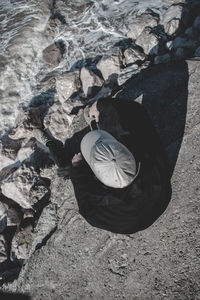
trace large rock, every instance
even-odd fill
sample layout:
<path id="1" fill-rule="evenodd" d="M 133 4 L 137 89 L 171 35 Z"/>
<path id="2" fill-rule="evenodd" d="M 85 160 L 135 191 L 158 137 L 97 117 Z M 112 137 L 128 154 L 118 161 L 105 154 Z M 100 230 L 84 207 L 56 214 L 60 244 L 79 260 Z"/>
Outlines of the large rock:
<path id="1" fill-rule="evenodd" d="M 138 61 L 143 61 L 145 58 L 145 54 L 141 52 L 142 51 L 137 48 L 129 48 L 125 50 L 123 56 L 124 54 L 124 61 L 125 65 L 133 64 L 134 63 Z"/>
<path id="2" fill-rule="evenodd" d="M 135 18 L 134 22 L 129 26 L 129 30 L 130 29 L 127 35 L 128 38 L 137 39 L 142 32 L 145 28 L 145 27 L 150 26 L 148 27 L 153 27 L 157 26 L 158 22 L 158 17 L 154 16 L 150 13 L 147 12 Z"/>
<path id="3" fill-rule="evenodd" d="M 45 62 L 54 66 L 58 66 L 62 59 L 63 55 L 63 54 L 60 47 L 59 48 L 59 44 L 55 43 L 54 43 L 43 50 L 43 58 Z"/>
<path id="4" fill-rule="evenodd" d="M 56 77 L 56 88 L 58 96 L 59 101 L 62 103 L 69 99 L 69 98 L 73 98 L 75 94 L 81 90 L 81 83 L 79 73 L 79 71 L 75 71 L 71 72 L 67 72 L 60 75 Z"/>
<path id="5" fill-rule="evenodd" d="M 20 167 L 7 178 L 4 180 L 1 187 L 3 195 L 8 198 L 12 199 L 14 202 L 18 203 L 21 207 L 29 209 L 30 208 L 36 203 L 48 192 L 48 188 L 46 187 L 38 174 L 32 167 L 28 167 L 27 168 L 25 164 Z"/>
<path id="6" fill-rule="evenodd" d="M 149 28 L 147 28 L 137 37 L 136 42 L 137 45 L 143 48 L 145 54 L 149 55 L 158 54 L 159 42 L 157 37 L 153 34 Z"/>
<path id="7" fill-rule="evenodd" d="M 80 74 L 80 78 L 82 83 L 82 89 L 86 97 L 87 96 L 91 96 L 98 92 L 99 86 L 100 88 L 103 84 L 103 80 L 92 71 L 84 67 L 81 70 Z"/>
<path id="8" fill-rule="evenodd" d="M 164 15 L 160 22 L 164 27 L 165 32 L 169 35 L 172 35 L 177 32 L 180 26 L 181 22 L 181 20 L 183 12 L 183 6 L 179 5 L 173 5 L 171 6 L 170 6 Z"/>
<path id="9" fill-rule="evenodd" d="M 29 256 L 29 252 L 30 250 L 33 237 L 33 229 L 32 225 L 29 225 L 24 228 L 23 227 L 20 231 L 16 232 L 12 240 L 11 247 L 11 255 L 10 259 L 13 261 L 18 260 L 23 260 L 28 258 Z"/>
<path id="10" fill-rule="evenodd" d="M 44 119 L 44 125 L 49 129 L 51 133 L 55 138 L 64 142 L 66 138 L 70 136 L 71 131 L 70 127 L 74 118 L 74 115 L 69 115 L 72 110 L 73 106 L 72 102 L 68 101 L 62 104 L 59 102 L 55 102 L 48 111 L 48 112 Z"/>
<path id="11" fill-rule="evenodd" d="M 192 49 L 192 50 L 196 48 L 196 43 L 193 41 L 189 39 L 182 37 L 178 37 L 174 39 L 172 45 L 172 46 L 174 49 L 181 48 Z"/>
<path id="12" fill-rule="evenodd" d="M 193 24 L 193 28 L 200 33 L 200 16 L 197 16 Z"/>
<path id="13" fill-rule="evenodd" d="M 104 57 L 98 62 L 97 67 L 101 72 L 104 79 L 105 80 L 110 79 L 112 80 L 111 76 L 115 77 L 112 75 L 117 75 L 119 74 L 121 70 L 121 66 L 119 56 L 117 55 L 113 55 L 111 56 L 106 56 Z"/>

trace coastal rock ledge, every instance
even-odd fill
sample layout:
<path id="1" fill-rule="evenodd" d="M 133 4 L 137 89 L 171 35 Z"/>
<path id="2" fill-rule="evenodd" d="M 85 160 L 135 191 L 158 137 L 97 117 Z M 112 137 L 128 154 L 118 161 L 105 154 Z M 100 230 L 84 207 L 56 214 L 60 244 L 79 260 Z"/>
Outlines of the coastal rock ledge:
<path id="1" fill-rule="evenodd" d="M 29 105 L 20 106 L 14 125 L 1 136 L 0 144 L 0 296 L 6 300 L 6 293 L 18 293 L 34 300 L 44 299 L 123 300 L 135 299 L 142 300 L 189 300 L 200 299 L 199 251 L 200 247 L 198 236 L 199 225 L 200 173 L 200 6 L 199 0 L 183 1 L 164 0 L 165 8 L 162 15 L 155 10 L 149 9 L 136 16 L 123 40 L 111 47 L 107 54 L 77 62 L 69 71 L 64 64 L 66 49 L 64 34 L 68 27 L 67 18 L 67 1 L 62 1 L 52 1 L 44 28 L 35 32 L 44 37 L 45 43 L 40 45 L 38 60 L 43 65 L 34 78 L 35 88 L 37 92 L 30 100 Z M 40 130 L 43 126 L 47 127 L 56 138 L 63 142 L 74 133 L 86 126 L 83 107 L 87 104 L 106 96 L 137 101 L 144 105 L 155 127 L 166 150 L 171 170 L 172 198 L 164 214 L 148 229 L 131 235 L 116 234 L 91 227 L 79 214 L 71 180 L 58 177 L 57 168 L 50 155 L 48 148 L 41 143 Z M 80 12 L 86 11 L 91 5 L 90 1 L 81 1 Z M 58 32 L 62 32 L 63 39 L 58 39 Z M 12 99 L 17 96 L 12 92 Z"/>

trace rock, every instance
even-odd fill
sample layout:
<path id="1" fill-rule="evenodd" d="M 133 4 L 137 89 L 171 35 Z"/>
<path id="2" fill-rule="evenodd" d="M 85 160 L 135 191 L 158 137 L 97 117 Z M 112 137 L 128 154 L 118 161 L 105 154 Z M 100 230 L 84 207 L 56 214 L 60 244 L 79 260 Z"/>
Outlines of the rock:
<path id="1" fill-rule="evenodd" d="M 118 79 L 118 84 L 119 86 L 123 84 L 134 75 L 138 73 L 139 72 L 139 68 L 137 64 L 134 64 L 126 68 L 119 74 Z"/>
<path id="2" fill-rule="evenodd" d="M 197 16 L 193 24 L 193 28 L 197 31 L 200 32 L 200 16 Z"/>
<path id="3" fill-rule="evenodd" d="M 129 30 L 130 29 L 127 35 L 128 38 L 137 39 L 142 32 L 145 28 L 146 26 L 150 27 L 154 27 L 157 26 L 158 22 L 158 17 L 156 17 L 151 14 L 147 12 L 137 17 L 136 18 L 133 23 L 129 26 Z"/>
<path id="4" fill-rule="evenodd" d="M 174 53 L 174 58 L 178 60 L 181 60 L 186 58 L 188 54 L 189 53 L 185 50 L 187 49 L 182 48 L 178 48 Z"/>
<path id="5" fill-rule="evenodd" d="M 16 159 L 17 153 L 20 148 L 22 144 L 22 141 L 20 140 L 15 140 L 11 139 L 7 134 L 2 137 L 1 136 L 0 147 L 0 166 L 4 167 L 3 166 L 4 163 L 6 165 L 3 160 L 4 158 L 10 160 L 11 164 Z M 1 163 L 2 161 L 2 165 Z"/>
<path id="6" fill-rule="evenodd" d="M 12 240 L 11 247 L 11 258 L 10 256 L 11 261 L 20 260 L 22 259 L 23 260 L 28 258 L 29 256 L 29 252 L 31 245 L 33 237 L 33 229 L 32 225 L 28 225 L 27 227 L 23 228 L 15 234 Z"/>
<path id="7" fill-rule="evenodd" d="M 33 238 L 33 242 L 31 248 L 31 252 L 33 252 L 38 248 L 39 248 L 42 243 L 44 240 L 44 239 L 48 237 L 56 227 L 57 225 L 57 218 L 56 207 L 54 204 L 50 204 L 44 208 L 41 215 L 39 219 L 36 227 L 34 230 Z"/>
<path id="8" fill-rule="evenodd" d="M 4 181 L 7 177 L 11 176 L 9 175 L 11 174 L 20 167 L 21 163 L 18 161 L 14 163 L 9 165 L 8 166 L 3 168 L 0 172 L 0 184 L 1 186 L 3 179 Z"/>
<path id="9" fill-rule="evenodd" d="M 170 55 L 168 54 L 167 54 L 160 56 L 156 56 L 154 59 L 154 63 L 156 64 L 165 63 L 169 62 L 171 59 Z"/>
<path id="10" fill-rule="evenodd" d="M 145 54 L 148 55 L 150 54 L 151 55 L 155 54 L 156 56 L 158 53 L 158 44 L 159 42 L 157 38 L 151 31 L 149 28 L 146 28 L 140 35 L 136 40 L 136 44 L 141 47 L 143 48 Z"/>
<path id="11" fill-rule="evenodd" d="M 62 104 L 59 102 L 55 102 L 50 108 L 47 114 L 44 119 L 44 123 L 45 127 L 49 129 L 51 133 L 55 138 L 64 142 L 66 138 L 70 136 L 71 131 L 70 126 L 72 123 L 74 116 L 75 115 L 69 115 L 73 107 L 73 104 L 69 101 L 66 102 Z"/>
<path id="12" fill-rule="evenodd" d="M 183 12 L 183 7 L 180 5 L 174 5 L 170 6 L 164 15 L 160 22 L 164 27 L 165 32 L 169 35 L 172 35 L 177 32 L 180 26 L 180 24 Z"/>
<path id="13" fill-rule="evenodd" d="M 29 218 L 33 218 L 34 216 L 34 211 L 31 209 L 24 209 L 24 213 L 23 218 L 24 220 Z"/>
<path id="14" fill-rule="evenodd" d="M 17 154 L 17 158 L 20 162 L 24 162 L 23 161 L 28 159 L 33 153 L 35 150 L 35 144 L 33 140 L 30 140 L 28 143 L 21 148 L 20 149 Z"/>
<path id="15" fill-rule="evenodd" d="M 43 181 L 42 183 L 40 177 L 35 171 L 32 167 L 28 167 L 27 168 L 25 164 L 23 164 L 14 172 L 6 179 L 3 182 L 1 187 L 3 195 L 8 198 L 12 199 L 14 202 L 18 203 L 21 207 L 29 209 L 30 208 L 44 196 L 48 191 L 47 187 L 43 185 Z"/>
<path id="16" fill-rule="evenodd" d="M 121 71 L 119 56 L 117 55 L 113 55 L 111 56 L 105 56 L 98 62 L 96 66 L 101 72 L 104 79 L 105 80 L 111 79 L 108 77 L 112 77 L 113 73 L 115 75 L 120 73 Z"/>
<path id="17" fill-rule="evenodd" d="M 56 88 L 58 96 L 59 101 L 62 103 L 70 98 L 73 98 L 74 94 L 75 94 L 80 91 L 81 87 L 81 84 L 79 75 L 79 71 L 74 71 L 72 72 L 67 72 L 60 75 L 56 77 Z"/>
<path id="18" fill-rule="evenodd" d="M 194 55 L 194 57 L 199 57 L 200 55 L 200 47 L 198 47 L 195 52 Z"/>
<path id="19" fill-rule="evenodd" d="M 26 139 L 27 142 L 31 137 L 33 137 L 32 133 L 33 129 L 38 128 L 43 128 L 43 119 L 44 115 L 46 112 L 46 105 L 41 105 L 37 107 L 31 107 L 23 108 L 20 110 L 16 120 L 16 126 L 9 135 L 10 138 L 14 140 L 22 139 Z"/>
<path id="20" fill-rule="evenodd" d="M 8 209 L 7 216 L 7 226 L 19 226 L 22 218 L 22 213 L 17 209 L 13 207 L 11 207 Z"/>
<path id="21" fill-rule="evenodd" d="M 56 43 L 54 43 L 43 50 L 43 58 L 45 62 L 54 66 L 58 66 L 62 59 L 62 54 L 60 49 Z"/>
<path id="22" fill-rule="evenodd" d="M 178 37 L 174 39 L 172 43 L 172 47 L 175 49 L 179 48 L 194 49 L 195 49 L 196 45 L 197 44 L 193 41 L 189 39 L 182 37 Z"/>
<path id="23" fill-rule="evenodd" d="M 86 97 L 87 96 L 92 96 L 96 91 L 96 93 L 98 92 L 98 88 L 102 86 L 103 84 L 103 80 L 98 77 L 95 73 L 88 69 L 84 67 L 81 70 L 80 74 L 80 78 L 82 83 L 82 89 Z"/>
<path id="24" fill-rule="evenodd" d="M 7 219 L 8 205 L 6 203 L 0 202 L 0 233 L 2 233 L 6 227 L 7 225 Z"/>
<path id="25" fill-rule="evenodd" d="M 166 24 L 165 29 L 166 34 L 171 35 L 175 34 L 178 30 L 180 26 L 180 20 L 178 19 L 174 19 L 172 20 Z"/>
<path id="26" fill-rule="evenodd" d="M 1 233 L 0 235 L 0 264 L 4 262 L 8 259 L 7 254 L 7 250 L 8 246 L 6 241 L 3 235 Z"/>
<path id="27" fill-rule="evenodd" d="M 140 51 L 139 49 L 135 48 L 129 48 L 124 51 L 124 61 L 125 65 L 127 65 L 132 64 L 138 61 L 139 59 L 139 61 L 143 61 L 145 58 L 145 54 Z"/>

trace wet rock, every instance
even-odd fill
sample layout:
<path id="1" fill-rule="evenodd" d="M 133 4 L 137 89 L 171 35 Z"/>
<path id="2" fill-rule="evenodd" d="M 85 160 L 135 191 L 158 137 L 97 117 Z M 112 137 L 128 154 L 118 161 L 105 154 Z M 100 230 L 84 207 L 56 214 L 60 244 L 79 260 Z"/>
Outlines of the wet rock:
<path id="1" fill-rule="evenodd" d="M 127 35 L 128 38 L 137 39 L 145 28 L 146 27 L 153 27 L 157 26 L 158 22 L 158 17 L 154 16 L 151 14 L 147 12 L 146 12 L 136 18 L 132 24 L 130 25 L 129 29 L 130 29 Z"/>
<path id="2" fill-rule="evenodd" d="M 133 64 L 134 63 L 138 61 L 138 60 L 141 61 L 145 59 L 145 54 L 140 51 L 139 49 L 135 48 L 129 48 L 124 51 L 124 61 L 125 65 Z"/>
<path id="3" fill-rule="evenodd" d="M 159 42 L 156 36 L 153 34 L 149 28 L 146 28 L 140 35 L 136 40 L 136 44 L 141 47 L 143 48 L 145 54 L 150 55 L 148 54 L 152 55 L 154 54 L 157 55 L 158 53 L 158 44 Z"/>
<path id="4" fill-rule="evenodd" d="M 3 180 L 4 180 L 8 177 L 16 170 L 20 167 L 21 163 L 18 161 L 12 164 L 7 165 L 9 166 L 3 168 L 0 172 L 0 185 L 2 184 Z"/>
<path id="5" fill-rule="evenodd" d="M 6 179 L 3 182 L 1 188 L 2 188 L 2 192 L 4 196 L 11 199 L 15 202 L 19 204 L 21 207 L 29 209 L 30 208 L 37 202 L 46 194 L 48 190 L 46 186 L 45 187 L 41 181 L 40 176 L 38 175 L 32 167 L 28 167 L 27 168 L 25 164 L 23 165 L 22 165 Z"/>
<path id="6" fill-rule="evenodd" d="M 30 140 L 27 144 L 20 148 L 20 149 L 17 154 L 17 158 L 20 162 L 24 162 L 23 161 L 28 159 L 33 153 L 35 150 L 35 142 L 32 140 Z"/>
<path id="7" fill-rule="evenodd" d="M 95 73 L 90 70 L 84 67 L 81 70 L 80 74 L 80 78 L 82 83 L 82 89 L 85 95 L 86 96 L 90 96 L 94 95 L 95 91 L 96 93 L 98 92 L 98 88 L 102 86 L 103 84 L 103 80 L 99 78 Z"/>
<path id="8" fill-rule="evenodd" d="M 73 106 L 72 102 L 68 101 L 62 104 L 60 102 L 56 102 L 52 105 L 44 119 L 44 123 L 45 127 L 49 129 L 51 133 L 55 138 L 64 142 L 67 137 L 69 137 L 70 133 L 71 133 L 70 128 L 70 124 L 71 126 L 74 116 L 75 115 L 69 115 L 72 110 Z"/>
<path id="9" fill-rule="evenodd" d="M 139 68 L 137 64 L 135 64 L 131 65 L 132 66 L 126 68 L 119 74 L 118 79 L 118 85 L 122 85 L 123 84 L 134 75 L 138 73 L 139 72 Z"/>
<path id="10" fill-rule="evenodd" d="M 45 62 L 54 66 L 58 66 L 61 61 L 63 56 L 60 47 L 55 43 L 54 43 L 43 50 L 43 58 Z"/>
<path id="11" fill-rule="evenodd" d="M 160 56 L 156 56 L 154 59 L 154 63 L 156 64 L 165 63 L 169 62 L 171 59 L 170 55 L 168 54 L 167 54 Z"/>
<path id="12" fill-rule="evenodd" d="M 8 205 L 6 203 L 0 202 L 0 233 L 3 232 L 7 225 L 7 217 Z"/>
<path id="13" fill-rule="evenodd" d="M 3 263 L 4 262 L 8 259 L 7 254 L 7 250 L 8 246 L 6 241 L 3 235 L 1 233 L 0 236 L 0 263 Z"/>
<path id="14" fill-rule="evenodd" d="M 79 71 L 75 71 L 71 72 L 67 72 L 60 75 L 56 77 L 56 88 L 58 96 L 59 101 L 62 103 L 70 98 L 73 98 L 77 92 L 79 92 L 81 88 L 81 84 L 79 75 Z"/>
<path id="15" fill-rule="evenodd" d="M 172 35 L 177 32 L 180 27 L 181 20 L 183 12 L 183 7 L 180 5 L 173 5 L 171 6 L 170 6 L 163 17 L 161 21 L 161 23 L 164 27 L 165 32 L 169 35 Z"/>
<path id="16" fill-rule="evenodd" d="M 21 229 L 20 231 L 16 232 L 12 240 L 11 247 L 11 258 L 10 256 L 11 261 L 20 260 L 22 259 L 23 260 L 28 258 L 29 256 L 29 252 L 31 245 L 33 237 L 33 229 L 32 225 L 28 225 L 27 227 Z"/>
<path id="17" fill-rule="evenodd" d="M 12 140 L 25 139 L 26 139 L 26 141 L 32 137 L 33 137 L 32 131 L 36 128 L 43 128 L 43 118 L 46 111 L 46 105 L 41 105 L 37 107 L 31 107 L 23 108 L 20 110 L 16 120 L 16 126 L 9 135 L 9 136 Z"/>
<path id="18" fill-rule="evenodd" d="M 20 148 L 22 144 L 22 141 L 20 140 L 15 140 L 11 139 L 7 134 L 1 138 L 0 145 L 0 166 L 2 161 L 2 166 L 3 164 L 3 158 L 7 159 L 11 161 L 13 161 L 16 159 L 17 153 Z"/>
<path id="19" fill-rule="evenodd" d="M 195 52 L 194 55 L 195 57 L 199 57 L 200 55 L 200 47 L 198 47 Z"/>
<path id="20" fill-rule="evenodd" d="M 108 77 L 112 77 L 110 76 L 118 74 L 122 71 L 121 70 L 119 56 L 117 55 L 114 55 L 110 56 L 106 56 L 104 57 L 98 62 L 97 67 L 101 72 L 102 75 L 104 79 L 105 80 L 111 79 Z"/>

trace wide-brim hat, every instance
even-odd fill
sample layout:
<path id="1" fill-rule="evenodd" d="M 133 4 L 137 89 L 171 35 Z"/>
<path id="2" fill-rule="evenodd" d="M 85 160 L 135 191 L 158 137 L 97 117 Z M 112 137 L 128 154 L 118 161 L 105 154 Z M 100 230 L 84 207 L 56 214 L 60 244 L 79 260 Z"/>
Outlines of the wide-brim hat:
<path id="1" fill-rule="evenodd" d="M 81 145 L 81 151 L 83 156 L 96 176 L 101 182 L 107 186 L 115 188 L 123 188 L 131 184 L 136 177 L 137 171 L 136 162 L 132 153 L 122 144 L 118 141 L 110 134 L 105 131 L 101 130 L 95 130 L 86 134 L 82 140 Z"/>

